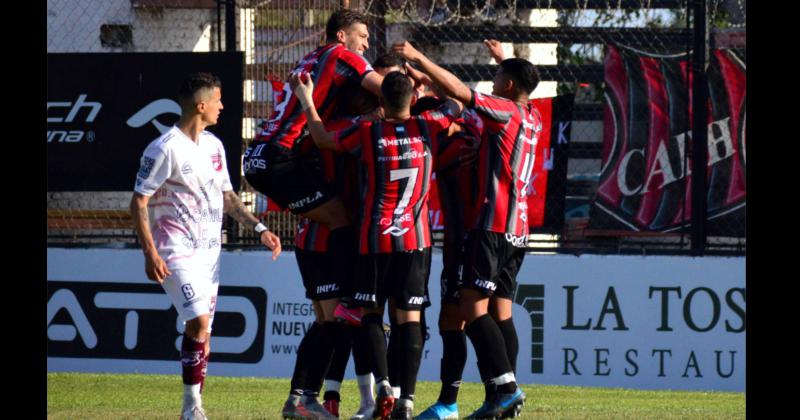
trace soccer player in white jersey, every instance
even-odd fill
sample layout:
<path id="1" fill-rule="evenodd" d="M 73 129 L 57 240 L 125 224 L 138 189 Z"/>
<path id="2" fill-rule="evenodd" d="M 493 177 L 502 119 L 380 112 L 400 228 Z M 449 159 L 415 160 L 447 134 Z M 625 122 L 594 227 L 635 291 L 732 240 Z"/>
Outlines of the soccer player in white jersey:
<path id="1" fill-rule="evenodd" d="M 144 252 L 146 273 L 148 278 L 161 284 L 185 324 L 181 353 L 184 394 L 181 420 L 206 419 L 201 400 L 201 393 L 210 351 L 210 336 L 217 296 L 223 212 L 259 233 L 261 242 L 272 251 L 273 261 L 281 252 L 280 239 L 247 210 L 232 189 L 222 142 L 204 128 L 216 124 L 223 105 L 221 101 L 221 81 L 210 73 L 192 73 L 183 81 L 178 93 L 182 114 L 179 122 L 168 131 L 149 144 L 142 155 L 130 207 L 134 225 Z"/>

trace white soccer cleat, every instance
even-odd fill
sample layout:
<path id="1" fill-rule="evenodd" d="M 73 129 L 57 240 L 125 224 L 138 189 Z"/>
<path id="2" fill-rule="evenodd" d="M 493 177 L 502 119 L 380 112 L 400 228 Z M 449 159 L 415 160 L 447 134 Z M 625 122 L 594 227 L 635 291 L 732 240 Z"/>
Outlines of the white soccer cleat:
<path id="1" fill-rule="evenodd" d="M 200 407 L 196 406 L 188 410 L 184 411 L 179 420 L 208 420 L 203 409 Z"/>

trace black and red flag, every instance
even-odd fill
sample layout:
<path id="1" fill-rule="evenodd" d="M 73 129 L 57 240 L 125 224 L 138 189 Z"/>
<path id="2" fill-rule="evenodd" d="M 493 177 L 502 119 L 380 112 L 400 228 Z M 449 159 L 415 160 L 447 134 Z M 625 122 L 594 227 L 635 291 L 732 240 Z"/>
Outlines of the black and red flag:
<path id="1" fill-rule="evenodd" d="M 618 230 L 672 232 L 689 229 L 691 221 L 691 149 L 691 78 L 687 63 L 687 54 L 655 55 L 620 46 L 608 46 L 605 61 L 605 111 L 602 166 L 596 198 L 592 206 L 589 228 L 599 230 Z M 745 130 L 746 66 L 733 50 L 715 49 L 711 51 L 707 73 L 709 93 L 708 110 L 707 231 L 710 236 L 745 236 L 746 188 L 745 184 L 746 162 Z"/>

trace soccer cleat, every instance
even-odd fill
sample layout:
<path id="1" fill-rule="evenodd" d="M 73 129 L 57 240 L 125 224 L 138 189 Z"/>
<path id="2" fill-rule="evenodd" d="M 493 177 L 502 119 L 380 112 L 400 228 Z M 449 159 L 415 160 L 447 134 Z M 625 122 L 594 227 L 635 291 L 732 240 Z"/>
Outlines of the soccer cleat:
<path id="1" fill-rule="evenodd" d="M 374 415 L 375 418 L 379 418 L 382 420 L 386 420 L 390 418 L 390 415 L 394 409 L 395 401 L 391 387 L 386 385 L 378 387 L 376 402 L 376 409 Z"/>
<path id="2" fill-rule="evenodd" d="M 208 420 L 203 409 L 200 407 L 195 406 L 190 409 L 183 412 L 179 420 Z"/>
<path id="3" fill-rule="evenodd" d="M 335 318 L 352 326 L 357 327 L 361 325 L 361 312 L 359 308 L 349 308 L 344 306 L 344 305 L 340 303 L 335 307 L 334 314 L 334 318 Z"/>
<path id="4" fill-rule="evenodd" d="M 291 398 L 286 401 L 282 410 L 282 419 L 301 420 L 317 420 L 321 419 L 325 420 L 336 419 L 324 409 L 315 399 L 299 398 Z"/>
<path id="5" fill-rule="evenodd" d="M 417 416 L 414 418 L 421 420 L 445 420 L 457 419 L 459 418 L 457 406 L 457 403 L 447 404 L 437 401 L 436 403 L 429 407 Z"/>
<path id="6" fill-rule="evenodd" d="M 501 419 L 519 416 L 526 397 L 521 388 L 517 387 L 516 391 L 510 394 L 502 393 L 497 393 L 490 401 L 484 401 L 483 405 L 474 412 L 465 418 L 468 419 Z"/>
<path id="7" fill-rule="evenodd" d="M 323 406 L 329 413 L 337 418 L 339 418 L 339 401 L 337 401 L 333 399 L 329 399 L 324 401 Z"/>
<path id="8" fill-rule="evenodd" d="M 292 398 L 290 397 L 285 403 L 282 409 L 282 419 L 301 420 L 311 420 L 315 419 L 314 415 L 308 411 L 304 404 L 301 402 L 299 397 Z"/>
<path id="9" fill-rule="evenodd" d="M 319 402 L 316 397 L 310 396 L 303 396 L 300 401 L 311 414 L 314 415 L 313 419 L 329 420 L 336 419 L 339 418 L 334 416 L 323 407 Z"/>
<path id="10" fill-rule="evenodd" d="M 392 411 L 389 418 L 393 420 L 412 420 L 414 419 L 412 407 L 396 405 Z"/>
<path id="11" fill-rule="evenodd" d="M 376 407 L 374 403 L 365 405 L 362 404 L 359 408 L 356 414 L 354 414 L 349 420 L 366 420 L 373 419 Z"/>

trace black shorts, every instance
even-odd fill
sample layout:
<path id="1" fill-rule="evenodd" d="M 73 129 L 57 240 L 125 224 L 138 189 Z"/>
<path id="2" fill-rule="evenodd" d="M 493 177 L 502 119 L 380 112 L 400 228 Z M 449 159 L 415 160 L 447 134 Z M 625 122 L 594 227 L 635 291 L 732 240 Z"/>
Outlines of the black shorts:
<path id="1" fill-rule="evenodd" d="M 383 308 L 388 298 L 395 298 L 396 309 L 409 310 L 419 310 L 429 305 L 427 291 L 427 284 L 430 271 L 431 259 L 431 247 L 420 250 L 405 251 L 386 253 L 359 255 L 356 270 L 356 277 L 353 297 L 354 303 L 358 306 L 372 308 Z"/>
<path id="2" fill-rule="evenodd" d="M 487 296 L 494 296 L 509 299 L 513 299 L 516 286 L 516 278 L 524 259 L 526 248 L 515 247 L 507 238 L 505 234 L 480 230 L 471 230 L 467 237 L 465 247 L 466 254 L 463 271 L 462 287 L 479 290 Z"/>
<path id="3" fill-rule="evenodd" d="M 460 294 L 459 291 L 462 286 L 463 265 L 465 260 L 464 237 L 449 242 L 446 238 L 443 248 L 443 267 L 440 278 L 441 304 L 450 303 L 459 303 Z"/>
<path id="4" fill-rule="evenodd" d="M 325 181 L 324 175 L 319 162 L 319 153 L 317 149 L 302 156 L 280 146 L 263 143 L 254 143 L 249 146 L 244 155 L 243 164 L 246 180 L 254 188 L 271 199 L 281 207 L 289 210 L 294 214 L 303 214 L 323 204 L 333 198 L 336 194 L 335 188 Z"/>
<path id="5" fill-rule="evenodd" d="M 325 300 L 349 296 L 352 292 L 354 267 L 355 259 L 347 261 L 340 258 L 335 258 L 335 254 L 327 252 L 317 252 L 300 249 L 295 249 L 295 254 L 299 269 L 306 292 L 306 298 L 313 300 Z"/>

